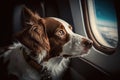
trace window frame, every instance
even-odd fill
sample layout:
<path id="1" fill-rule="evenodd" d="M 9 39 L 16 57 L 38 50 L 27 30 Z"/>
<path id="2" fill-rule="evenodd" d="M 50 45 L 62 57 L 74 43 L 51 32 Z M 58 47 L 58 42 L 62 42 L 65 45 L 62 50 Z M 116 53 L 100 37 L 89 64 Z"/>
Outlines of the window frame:
<path id="1" fill-rule="evenodd" d="M 88 7 L 87 0 L 81 0 L 83 13 L 83 16 L 85 28 L 87 35 L 92 41 L 93 39 L 93 45 L 95 48 L 96 49 L 101 52 L 106 53 L 104 54 L 110 55 L 114 53 L 115 53 L 117 47 L 115 48 L 108 47 L 103 45 L 99 42 L 97 41 L 95 37 L 93 31 L 92 33 L 91 25 L 89 17 Z"/>

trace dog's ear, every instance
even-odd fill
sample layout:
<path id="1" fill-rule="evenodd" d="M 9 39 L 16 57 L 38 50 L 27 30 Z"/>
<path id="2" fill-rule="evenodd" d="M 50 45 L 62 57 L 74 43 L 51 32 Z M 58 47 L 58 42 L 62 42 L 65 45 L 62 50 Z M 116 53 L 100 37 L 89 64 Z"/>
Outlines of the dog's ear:
<path id="1" fill-rule="evenodd" d="M 28 27 L 29 23 L 31 25 L 34 23 L 36 23 L 36 21 L 42 19 L 37 13 L 38 12 L 34 12 L 25 6 L 24 6 L 22 10 L 22 14 L 21 18 L 22 26 L 24 27 Z"/>
<path id="2" fill-rule="evenodd" d="M 22 15 L 24 16 L 21 16 L 29 20 L 33 17 L 34 17 L 34 14 L 31 10 L 24 6 L 22 10 Z"/>
<path id="3" fill-rule="evenodd" d="M 39 17 L 38 14 L 37 13 L 37 17 L 36 16 L 36 14 L 32 14 L 34 13 L 30 10 L 26 8 L 25 12 L 26 10 L 26 16 L 31 18 L 28 18 L 29 22 L 25 24 L 29 24 L 25 26 L 27 27 L 24 27 L 24 29 L 16 34 L 15 36 L 19 42 L 20 42 L 31 50 L 35 52 L 36 53 L 42 52 L 40 51 L 43 50 L 43 49 L 49 51 L 50 49 L 49 41 L 48 38 L 45 27 L 44 19 Z M 34 21 L 31 21 L 31 19 L 32 17 Z M 38 20 L 37 18 L 38 16 L 39 18 Z"/>

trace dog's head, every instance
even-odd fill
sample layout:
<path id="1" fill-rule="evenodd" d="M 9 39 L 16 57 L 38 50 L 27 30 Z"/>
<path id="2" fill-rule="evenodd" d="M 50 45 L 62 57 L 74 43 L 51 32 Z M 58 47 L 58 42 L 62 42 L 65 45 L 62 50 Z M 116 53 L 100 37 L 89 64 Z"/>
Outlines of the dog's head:
<path id="1" fill-rule="evenodd" d="M 35 52 L 39 52 L 43 49 L 47 51 L 48 52 L 47 54 L 49 57 L 50 58 L 58 56 L 68 57 L 80 55 L 88 53 L 89 50 L 92 46 L 92 41 L 82 36 L 77 34 L 72 31 L 72 26 L 63 20 L 61 19 L 52 17 L 42 18 L 37 14 L 32 12 L 31 10 L 25 8 L 24 11 L 24 15 L 26 15 L 26 17 L 25 22 L 23 26 L 25 27 L 24 30 L 19 33 L 18 32 L 17 39 L 27 47 Z"/>
<path id="2" fill-rule="evenodd" d="M 63 20 L 58 18 L 50 17 L 49 18 L 45 18 L 46 31 L 48 35 L 49 40 L 51 49 L 50 50 L 50 56 L 53 57 L 60 56 L 67 57 L 71 57 L 80 55 L 87 54 L 89 50 L 92 46 L 93 42 L 91 40 L 84 37 L 73 32 L 72 30 L 72 26 Z"/>

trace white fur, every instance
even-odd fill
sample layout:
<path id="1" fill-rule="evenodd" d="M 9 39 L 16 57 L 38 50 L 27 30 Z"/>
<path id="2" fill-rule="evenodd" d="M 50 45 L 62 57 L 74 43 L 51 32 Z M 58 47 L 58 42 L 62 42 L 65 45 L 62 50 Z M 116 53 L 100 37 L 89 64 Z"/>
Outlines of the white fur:
<path id="1" fill-rule="evenodd" d="M 48 51 L 42 50 L 40 54 L 38 55 L 37 59 L 36 59 L 38 63 L 42 63 L 40 62 L 47 56 L 47 52 Z"/>

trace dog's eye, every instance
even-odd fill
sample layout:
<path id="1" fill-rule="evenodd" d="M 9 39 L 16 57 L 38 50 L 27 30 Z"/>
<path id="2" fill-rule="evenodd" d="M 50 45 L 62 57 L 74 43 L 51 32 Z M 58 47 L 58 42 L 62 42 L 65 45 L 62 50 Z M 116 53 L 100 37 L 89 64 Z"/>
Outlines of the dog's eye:
<path id="1" fill-rule="evenodd" d="M 63 30 L 59 30 L 59 33 L 60 35 L 64 35 L 65 34 Z"/>
<path id="2" fill-rule="evenodd" d="M 65 32 L 65 31 L 61 29 L 57 31 L 56 34 L 58 37 L 63 38 L 64 38 Z"/>

